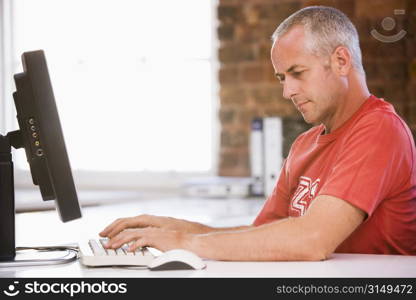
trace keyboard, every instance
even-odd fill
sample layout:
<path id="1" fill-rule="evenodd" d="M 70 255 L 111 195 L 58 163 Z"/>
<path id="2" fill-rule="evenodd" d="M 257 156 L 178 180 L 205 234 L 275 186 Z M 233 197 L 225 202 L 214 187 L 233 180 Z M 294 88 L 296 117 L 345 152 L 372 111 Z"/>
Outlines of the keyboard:
<path id="1" fill-rule="evenodd" d="M 79 255 L 81 263 L 86 266 L 147 266 L 158 254 L 156 249 L 151 249 L 148 247 L 139 248 L 134 252 L 127 252 L 128 245 L 126 244 L 117 249 L 105 249 L 104 246 L 108 239 L 89 239 L 91 240 L 83 241 L 78 243 L 79 249 Z"/>

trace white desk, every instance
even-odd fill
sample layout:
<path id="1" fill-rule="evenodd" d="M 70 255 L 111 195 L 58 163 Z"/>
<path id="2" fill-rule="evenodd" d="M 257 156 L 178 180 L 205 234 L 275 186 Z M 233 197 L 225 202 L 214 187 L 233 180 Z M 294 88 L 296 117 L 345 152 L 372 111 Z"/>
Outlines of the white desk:
<path id="1" fill-rule="evenodd" d="M 203 270 L 187 271 L 150 271 L 146 269 L 134 268 L 86 268 L 77 261 L 68 264 L 44 267 L 18 268 L 10 268 L 0 269 L 0 277 L 50 277 L 54 278 L 67 277 L 75 278 L 82 277 L 103 277 L 110 278 L 133 277 L 137 278 L 144 277 L 182 277 L 193 278 L 204 277 L 223 278 L 227 277 L 248 278 L 292 278 L 296 277 L 317 278 L 322 277 L 326 278 L 363 277 L 367 278 L 390 277 L 407 277 L 416 278 L 416 257 L 404 256 L 372 255 L 346 254 L 335 254 L 331 259 L 321 262 L 232 262 L 206 261 L 207 268 Z"/>
<path id="2" fill-rule="evenodd" d="M 357 254 L 334 254 L 330 260 L 319 262 L 232 262 L 206 261 L 208 267 L 204 270 L 192 271 L 150 271 L 146 269 L 132 268 L 86 268 L 77 261 L 63 265 L 22 268 L 0 268 L 0 277 L 120 277 L 272 277 L 276 278 L 301 277 L 416 277 L 416 256 L 363 255 Z M 87 207 L 83 209 L 83 218 L 65 224 L 60 222 L 56 213 L 52 211 L 18 214 L 16 221 L 16 246 L 52 245 L 70 243 L 86 238 L 95 237 L 100 230 L 111 221 L 118 217 L 136 215 L 142 213 L 149 213 L 161 215 L 168 215 L 220 226 L 229 226 L 246 224 L 250 223 L 261 207 L 262 200 L 249 199 L 241 200 L 237 199 L 221 200 L 169 198 L 165 199 L 141 200 L 133 202 L 94 207 Z"/>

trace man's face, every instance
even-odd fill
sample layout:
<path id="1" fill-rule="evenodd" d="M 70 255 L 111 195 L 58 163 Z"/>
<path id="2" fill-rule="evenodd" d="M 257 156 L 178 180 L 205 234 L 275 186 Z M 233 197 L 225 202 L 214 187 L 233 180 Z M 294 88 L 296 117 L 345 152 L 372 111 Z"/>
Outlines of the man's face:
<path id="1" fill-rule="evenodd" d="M 305 38 L 303 26 L 296 26 L 278 39 L 272 47 L 271 56 L 272 61 L 277 77 L 283 85 L 283 96 L 288 99 L 291 99 L 296 107 L 301 113 L 306 122 L 314 125 L 321 124 L 327 125 L 332 123 L 336 115 L 342 93 L 342 87 L 340 78 L 335 74 L 331 68 L 329 58 L 326 59 L 315 56 L 305 49 Z"/>

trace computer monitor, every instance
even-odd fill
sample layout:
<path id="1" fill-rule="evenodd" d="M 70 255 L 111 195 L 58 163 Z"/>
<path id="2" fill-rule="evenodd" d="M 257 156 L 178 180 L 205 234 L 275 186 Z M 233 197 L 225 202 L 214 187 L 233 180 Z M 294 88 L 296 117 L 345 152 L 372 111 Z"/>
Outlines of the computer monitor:
<path id="1" fill-rule="evenodd" d="M 22 54 L 23 72 L 15 75 L 16 91 L 13 95 L 16 107 L 19 130 L 10 132 L 5 136 L 0 136 L 0 252 L 0 260 L 9 260 L 15 257 L 14 216 L 14 196 L 13 165 L 11 157 L 11 146 L 17 149 L 24 148 L 34 184 L 39 186 L 43 200 L 55 200 L 57 210 L 62 221 L 67 222 L 81 217 L 81 211 L 67 153 L 63 135 L 45 56 L 42 50 L 27 52 Z"/>

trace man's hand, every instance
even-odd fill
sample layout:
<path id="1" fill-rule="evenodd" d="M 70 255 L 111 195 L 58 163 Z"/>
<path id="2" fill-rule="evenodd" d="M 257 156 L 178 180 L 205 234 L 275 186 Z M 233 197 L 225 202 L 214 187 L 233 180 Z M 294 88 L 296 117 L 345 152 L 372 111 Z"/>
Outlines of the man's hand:
<path id="1" fill-rule="evenodd" d="M 183 232 L 186 233 L 204 233 L 210 231 L 210 227 L 197 223 L 179 219 L 168 217 L 164 217 L 149 215 L 138 215 L 140 216 L 133 217 L 121 218 L 116 220 L 99 233 L 100 236 L 110 238 L 114 237 L 126 229 L 152 227 Z"/>
<path id="2" fill-rule="evenodd" d="M 157 248 L 162 251 L 166 251 L 172 249 L 187 249 L 190 242 L 194 234 L 185 233 L 177 231 L 160 228 L 150 227 L 137 229 L 127 229 L 110 238 L 105 247 L 115 249 L 120 247 L 125 244 L 129 244 L 129 248 L 128 251 L 134 251 L 138 248 L 146 246 Z"/>

